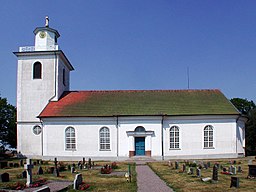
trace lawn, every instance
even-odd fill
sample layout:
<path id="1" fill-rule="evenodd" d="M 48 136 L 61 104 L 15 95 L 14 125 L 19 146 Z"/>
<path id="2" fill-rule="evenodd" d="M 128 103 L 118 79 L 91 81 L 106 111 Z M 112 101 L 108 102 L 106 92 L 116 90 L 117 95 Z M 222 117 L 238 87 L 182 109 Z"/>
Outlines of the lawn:
<path id="1" fill-rule="evenodd" d="M 125 178 L 123 173 L 128 171 L 128 163 L 124 162 L 118 162 L 117 164 L 118 168 L 113 170 L 113 172 L 121 172 L 121 175 L 114 175 L 100 174 L 100 167 L 106 164 L 111 164 L 111 162 L 95 162 L 95 168 L 87 170 L 85 169 L 80 170 L 76 166 L 76 173 L 72 174 L 70 170 L 67 169 L 69 164 L 70 166 L 73 163 L 77 164 L 77 162 L 61 162 L 61 164 L 65 166 L 67 170 L 60 172 L 60 177 L 56 177 L 52 174 L 45 171 L 54 166 L 53 162 L 47 161 L 49 162 L 44 162 L 42 166 L 44 173 L 43 175 L 36 175 L 39 165 L 34 166 L 33 171 L 33 181 L 38 180 L 36 179 L 43 178 L 49 180 L 56 180 L 69 181 L 73 182 L 76 174 L 81 173 L 83 177 L 83 181 L 91 186 L 87 191 L 110 191 L 117 192 L 121 191 L 128 192 L 133 192 L 137 191 L 136 175 L 135 168 L 135 164 L 131 164 L 132 179 L 132 183 L 128 183 Z M 5 188 L 9 186 L 14 185 L 18 182 L 24 184 L 26 183 L 26 179 L 22 179 L 21 176 L 22 171 L 24 170 L 22 166 L 18 168 L 10 168 L 0 169 L 0 174 L 5 173 L 5 172 L 9 173 L 10 178 L 10 182 L 5 182 L 7 183 L 0 182 L 0 189 Z M 72 189 L 72 185 L 67 191 L 77 191 Z M 12 163 L 18 163 L 18 160 L 13 160 Z"/>
<path id="2" fill-rule="evenodd" d="M 206 182 L 202 182 L 200 178 L 196 177 L 195 170 L 193 175 L 189 175 L 187 172 L 188 166 L 186 168 L 186 172 L 181 174 L 182 166 L 185 162 L 181 160 L 179 162 L 179 169 L 175 169 L 175 161 L 171 161 L 173 166 L 169 166 L 169 162 L 152 162 L 148 164 L 153 170 L 158 175 L 173 189 L 178 192 L 197 191 L 207 192 L 230 191 L 247 191 L 249 192 L 256 191 L 256 179 L 247 179 L 248 173 L 248 159 L 254 159 L 254 157 L 246 157 L 248 158 L 232 159 L 225 159 L 205 160 L 202 161 L 206 162 L 210 162 L 211 167 L 207 169 L 202 169 L 201 173 L 203 178 L 210 177 L 212 178 L 213 166 L 216 162 L 223 167 L 228 168 L 231 164 L 230 162 L 234 160 L 236 161 L 235 167 L 241 166 L 243 172 L 237 174 L 232 176 L 239 177 L 239 181 L 240 187 L 236 189 L 235 187 L 230 188 L 231 181 L 231 175 L 227 175 L 221 174 L 221 169 L 218 170 L 218 182 L 216 183 Z M 197 164 L 203 160 L 196 160 Z"/>

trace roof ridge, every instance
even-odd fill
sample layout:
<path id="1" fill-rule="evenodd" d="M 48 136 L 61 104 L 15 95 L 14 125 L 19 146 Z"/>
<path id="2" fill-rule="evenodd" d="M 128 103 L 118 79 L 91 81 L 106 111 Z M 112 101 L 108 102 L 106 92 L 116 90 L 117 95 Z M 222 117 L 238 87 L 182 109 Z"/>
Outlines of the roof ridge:
<path id="1" fill-rule="evenodd" d="M 125 90 L 80 90 L 66 91 L 70 93 L 73 92 L 78 92 L 76 93 L 83 92 L 203 92 L 210 91 L 217 92 L 221 92 L 220 89 L 142 89 L 140 90 L 136 89 L 138 90 L 133 89 L 135 90 L 129 89 L 130 90 L 123 89 Z"/>

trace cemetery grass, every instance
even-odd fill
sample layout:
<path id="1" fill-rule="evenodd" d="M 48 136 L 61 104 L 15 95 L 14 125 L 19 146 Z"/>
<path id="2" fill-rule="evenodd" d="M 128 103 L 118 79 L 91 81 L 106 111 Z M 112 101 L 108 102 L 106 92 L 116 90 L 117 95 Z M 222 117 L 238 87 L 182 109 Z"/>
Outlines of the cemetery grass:
<path id="1" fill-rule="evenodd" d="M 85 183 L 90 185 L 90 188 L 85 191 L 110 191 L 117 192 L 121 191 L 128 192 L 133 192 L 137 191 L 136 173 L 135 168 L 135 164 L 131 164 L 132 178 L 132 182 L 127 184 L 125 177 L 124 178 L 124 172 L 127 172 L 129 163 L 123 162 L 117 162 L 118 168 L 113 170 L 113 172 L 119 172 L 123 173 L 120 176 L 112 175 L 104 175 L 100 174 L 100 168 L 99 167 L 109 163 L 111 166 L 111 162 L 95 162 L 95 166 L 98 165 L 98 168 L 91 169 L 88 170 L 84 169 L 81 170 L 77 168 L 77 162 L 61 162 L 66 168 L 66 170 L 60 172 L 60 177 L 56 177 L 51 173 L 45 173 L 48 168 L 54 166 L 54 162 L 49 161 L 40 166 L 43 168 L 44 174 L 42 175 L 36 175 L 39 165 L 35 165 L 32 171 L 33 175 L 33 181 L 40 179 L 40 178 L 45 179 L 48 181 L 69 181 L 73 183 L 76 174 L 81 173 L 83 177 L 83 180 Z M 20 183 L 25 185 L 26 179 L 21 178 L 21 174 L 24 169 L 23 167 L 16 168 L 8 168 L 0 169 L 0 175 L 6 172 L 9 173 L 10 182 L 0 182 L 0 189 L 5 189 Z M 72 165 L 72 163 L 76 163 L 76 172 L 72 174 L 71 171 L 67 169 L 67 165 Z M 79 191 L 77 190 L 73 190 L 73 184 L 65 191 Z M 13 160 L 8 162 L 18 163 L 18 161 Z"/>
<path id="2" fill-rule="evenodd" d="M 195 191 L 206 192 L 234 191 L 247 191 L 249 192 L 256 191 L 255 187 L 256 185 L 256 179 L 247 179 L 248 173 L 248 159 L 254 159 L 254 157 L 245 157 L 247 158 L 231 159 L 224 159 L 208 160 L 204 160 L 204 162 L 211 162 L 211 167 L 207 169 L 202 169 L 202 178 L 208 177 L 212 178 L 213 165 L 217 162 L 224 167 L 228 167 L 232 164 L 228 163 L 232 160 L 236 160 L 236 167 L 241 166 L 243 171 L 242 173 L 238 173 L 233 177 L 239 177 L 239 188 L 236 189 L 235 187 L 230 188 L 231 179 L 231 175 L 227 175 L 221 174 L 221 169 L 218 170 L 218 182 L 216 183 L 206 182 L 202 182 L 200 178 L 196 177 L 196 172 L 194 169 L 194 175 L 188 175 L 187 170 L 188 166 L 187 165 L 185 173 L 181 173 L 178 171 L 182 170 L 182 166 L 184 161 L 180 160 L 179 163 L 179 170 L 168 166 L 168 162 L 152 162 L 148 164 L 154 172 L 162 179 L 166 182 L 168 186 L 169 186 L 177 192 Z M 173 165 L 175 165 L 175 161 L 172 161 Z M 196 162 L 202 161 L 201 159 Z"/>

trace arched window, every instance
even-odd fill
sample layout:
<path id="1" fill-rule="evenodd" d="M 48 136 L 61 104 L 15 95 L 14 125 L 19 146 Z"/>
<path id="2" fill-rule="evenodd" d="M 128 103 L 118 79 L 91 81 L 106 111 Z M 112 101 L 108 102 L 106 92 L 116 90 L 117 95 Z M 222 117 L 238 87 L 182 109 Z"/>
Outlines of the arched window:
<path id="1" fill-rule="evenodd" d="M 172 126 L 170 129 L 170 149 L 178 149 L 179 147 L 179 128 L 176 126 Z"/>
<path id="2" fill-rule="evenodd" d="M 212 148 L 213 146 L 213 127 L 211 125 L 207 125 L 204 129 L 204 148 Z"/>
<path id="3" fill-rule="evenodd" d="M 135 132 L 145 132 L 145 128 L 141 126 L 139 126 L 135 128 Z"/>
<path id="4" fill-rule="evenodd" d="M 42 64 L 39 62 L 35 62 L 33 66 L 33 79 L 41 79 L 42 77 Z"/>
<path id="5" fill-rule="evenodd" d="M 109 128 L 105 127 L 104 127 L 102 128 L 101 128 L 99 132 L 100 140 L 100 150 L 110 150 L 110 133 Z"/>
<path id="6" fill-rule="evenodd" d="M 66 127 L 65 134 L 66 150 L 75 150 L 76 148 L 76 142 L 75 129 L 72 127 L 68 127 L 67 129 Z"/>

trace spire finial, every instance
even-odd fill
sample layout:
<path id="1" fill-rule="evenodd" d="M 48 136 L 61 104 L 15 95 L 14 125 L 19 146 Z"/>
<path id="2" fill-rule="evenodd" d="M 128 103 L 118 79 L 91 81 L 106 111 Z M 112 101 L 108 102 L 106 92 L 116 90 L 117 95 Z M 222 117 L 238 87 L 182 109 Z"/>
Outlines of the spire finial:
<path id="1" fill-rule="evenodd" d="M 45 27 L 49 27 L 49 17 L 47 15 L 45 18 Z"/>

